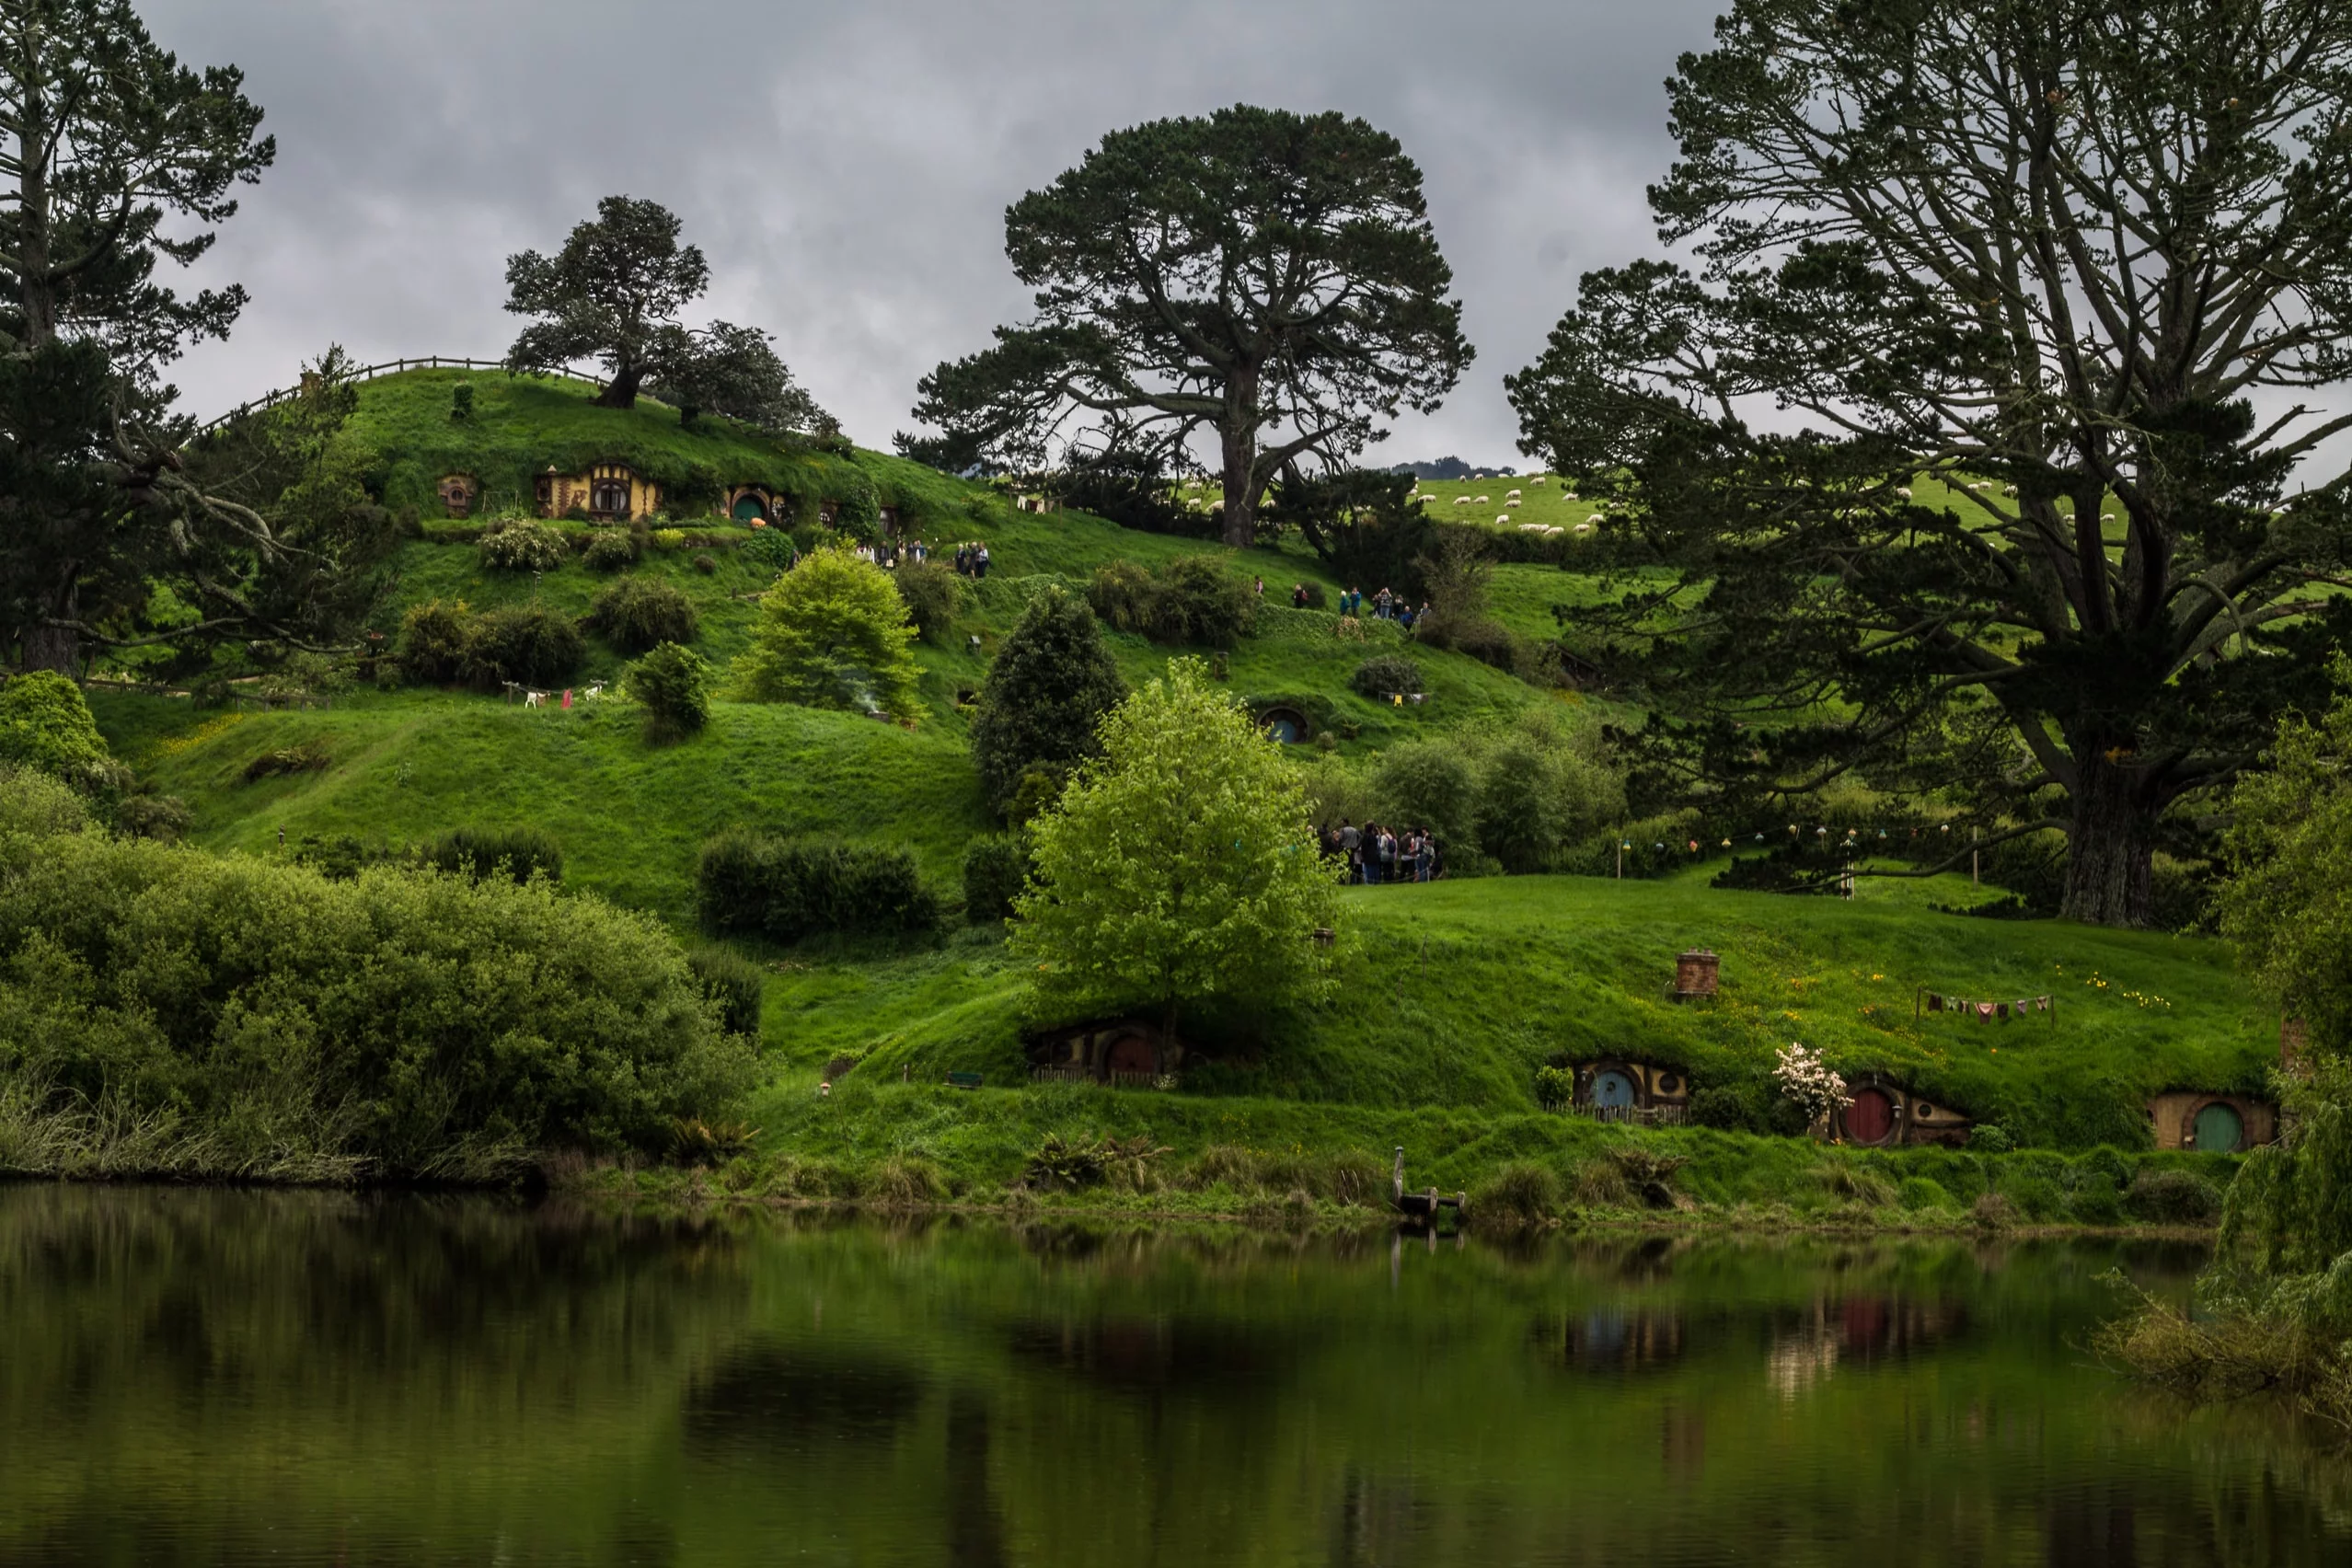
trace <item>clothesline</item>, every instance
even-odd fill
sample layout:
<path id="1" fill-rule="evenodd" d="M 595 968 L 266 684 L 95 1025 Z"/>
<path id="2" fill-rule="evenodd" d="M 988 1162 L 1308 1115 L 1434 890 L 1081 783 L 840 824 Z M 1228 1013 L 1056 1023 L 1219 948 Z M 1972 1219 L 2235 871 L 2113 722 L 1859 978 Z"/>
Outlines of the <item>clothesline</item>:
<path id="1" fill-rule="evenodd" d="M 2015 999 L 1986 1000 L 1930 991 L 1923 986 L 1915 988 L 1915 1020 L 1934 1012 L 1956 1013 L 1972 1017 L 1977 1022 L 2006 1021 L 2035 1012 L 2048 1013 L 2053 1028 L 2055 1024 L 2055 997 L 2047 995 Z"/>
<path id="2" fill-rule="evenodd" d="M 1862 836 L 1866 829 L 1848 828 L 1838 846 L 1842 848 L 1859 848 L 1870 841 Z M 1908 829 L 1905 838 L 1915 840 L 1930 835 L 1917 824 L 1897 824 Z M 1775 840 L 1778 834 L 1758 831 L 1753 833 L 1751 842 L 1758 846 Z M 1699 854 L 1707 847 L 1700 837 L 1686 840 L 1685 847 L 1692 854 Z M 1735 848 L 1736 840 L 1751 836 L 1744 833 L 1722 837 L 1719 847 Z M 1812 831 L 1816 842 L 1827 840 L 1831 831 L 1827 825 L 1816 825 Z M 1875 840 L 1892 842 L 1895 836 L 1886 826 L 1875 828 Z M 1799 824 L 1789 824 L 1786 831 L 1792 840 L 1802 841 L 1804 830 Z M 1934 836 L 1949 836 L 1953 830 L 1950 824 L 1943 824 L 1934 830 Z M 1620 848 L 1630 850 L 1636 847 L 1631 840 L 1621 836 Z M 1654 842 L 1653 850 L 1663 851 L 1669 847 L 1666 841 Z"/>

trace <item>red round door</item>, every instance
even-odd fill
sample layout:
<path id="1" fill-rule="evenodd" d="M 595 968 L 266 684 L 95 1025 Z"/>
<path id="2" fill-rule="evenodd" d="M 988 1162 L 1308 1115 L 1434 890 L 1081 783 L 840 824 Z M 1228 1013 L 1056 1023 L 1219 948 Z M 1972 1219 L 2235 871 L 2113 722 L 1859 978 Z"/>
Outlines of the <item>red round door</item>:
<path id="1" fill-rule="evenodd" d="M 1893 1127 L 1893 1106 L 1890 1097 L 1879 1089 L 1864 1088 L 1857 1092 L 1845 1114 L 1845 1126 L 1850 1141 L 1866 1145 L 1882 1143 L 1887 1138 Z"/>
<path id="2" fill-rule="evenodd" d="M 1108 1053 L 1105 1065 L 1107 1072 L 1122 1074 L 1149 1074 L 1158 1072 L 1157 1054 L 1148 1039 L 1130 1033 L 1114 1043 Z"/>

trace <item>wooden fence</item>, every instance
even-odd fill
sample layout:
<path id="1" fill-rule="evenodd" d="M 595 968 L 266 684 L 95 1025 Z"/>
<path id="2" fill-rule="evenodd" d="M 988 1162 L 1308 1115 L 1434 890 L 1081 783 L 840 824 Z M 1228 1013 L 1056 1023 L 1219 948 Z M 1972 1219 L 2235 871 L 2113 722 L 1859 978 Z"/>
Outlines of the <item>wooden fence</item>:
<path id="1" fill-rule="evenodd" d="M 1115 1071 L 1100 1078 L 1090 1069 L 1079 1066 L 1055 1065 L 1032 1066 L 1032 1083 L 1062 1082 L 1103 1085 L 1117 1089 L 1173 1090 L 1179 1081 L 1175 1074 L 1160 1075 L 1148 1072 Z"/>
<path id="2" fill-rule="evenodd" d="M 352 372 L 349 379 L 356 385 L 412 370 L 439 368 L 504 370 L 505 361 L 437 355 L 395 359 Z M 299 385 L 271 392 L 240 406 L 200 427 L 196 433 L 201 437 L 240 419 L 265 410 L 300 394 L 303 387 Z M 579 378 L 592 382 L 601 391 L 605 385 L 600 377 L 585 376 Z"/>
<path id="3" fill-rule="evenodd" d="M 1604 1107 L 1585 1104 L 1574 1107 L 1574 1113 L 1601 1123 L 1643 1126 L 1679 1126 L 1687 1124 L 1687 1107 L 1678 1103 L 1648 1108 L 1623 1106 Z"/>

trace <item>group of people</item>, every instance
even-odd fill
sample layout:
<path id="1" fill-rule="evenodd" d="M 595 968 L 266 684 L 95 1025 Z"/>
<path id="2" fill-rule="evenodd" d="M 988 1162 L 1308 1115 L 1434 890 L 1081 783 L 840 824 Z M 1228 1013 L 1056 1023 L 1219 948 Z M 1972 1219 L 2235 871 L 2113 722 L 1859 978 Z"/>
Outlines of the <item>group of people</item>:
<path id="1" fill-rule="evenodd" d="M 990 563 L 990 552 L 985 542 L 974 541 L 959 545 L 954 553 L 954 569 L 957 574 L 976 581 L 985 579 Z"/>
<path id="2" fill-rule="evenodd" d="M 1325 856 L 1345 863 L 1348 882 L 1376 885 L 1385 882 L 1430 882 L 1442 874 L 1443 866 L 1436 839 L 1426 828 L 1396 829 L 1368 821 L 1360 827 L 1345 820 L 1323 832 Z"/>
<path id="3" fill-rule="evenodd" d="M 1410 632 L 1415 624 L 1429 615 L 1429 605 L 1425 601 L 1416 609 L 1404 595 L 1395 594 L 1384 585 L 1372 598 L 1370 613 L 1374 618 L 1395 621 L 1404 631 Z M 1360 618 L 1364 615 L 1366 599 L 1361 589 L 1352 586 L 1341 595 L 1340 612 L 1343 616 Z"/>

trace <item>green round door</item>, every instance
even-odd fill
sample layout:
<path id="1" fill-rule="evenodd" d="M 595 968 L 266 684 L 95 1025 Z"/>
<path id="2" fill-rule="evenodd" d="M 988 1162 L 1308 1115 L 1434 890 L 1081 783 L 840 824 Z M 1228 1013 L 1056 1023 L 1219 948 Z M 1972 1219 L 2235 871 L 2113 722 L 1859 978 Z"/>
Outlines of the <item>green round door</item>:
<path id="1" fill-rule="evenodd" d="M 2241 1117 L 2234 1108 L 2223 1102 L 2214 1102 L 2204 1107 L 2197 1113 L 2194 1124 L 2194 1142 L 2196 1149 L 2201 1152 L 2234 1152 L 2242 1143 L 2243 1128 Z"/>
<path id="2" fill-rule="evenodd" d="M 732 516 L 735 522 L 747 523 L 756 520 L 766 521 L 769 518 L 765 502 L 758 495 L 745 494 L 738 499 L 732 510 Z"/>

